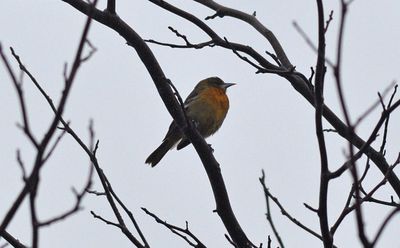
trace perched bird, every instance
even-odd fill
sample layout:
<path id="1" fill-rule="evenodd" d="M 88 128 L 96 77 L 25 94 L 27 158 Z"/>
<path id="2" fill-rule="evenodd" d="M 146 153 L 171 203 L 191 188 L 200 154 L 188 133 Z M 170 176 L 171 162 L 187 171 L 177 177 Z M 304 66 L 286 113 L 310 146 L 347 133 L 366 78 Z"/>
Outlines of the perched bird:
<path id="1" fill-rule="evenodd" d="M 205 139 L 215 133 L 221 126 L 225 118 L 229 108 L 229 101 L 226 92 L 227 88 L 236 84 L 232 83 L 226 83 L 218 77 L 210 77 L 199 82 L 194 89 L 185 100 L 184 105 L 187 117 L 193 121 L 199 132 Z M 148 157 L 145 162 L 153 167 L 158 164 L 167 152 L 177 144 L 177 151 L 187 146 L 190 142 L 184 135 L 174 120 L 173 120 L 161 145 L 152 153 Z"/>

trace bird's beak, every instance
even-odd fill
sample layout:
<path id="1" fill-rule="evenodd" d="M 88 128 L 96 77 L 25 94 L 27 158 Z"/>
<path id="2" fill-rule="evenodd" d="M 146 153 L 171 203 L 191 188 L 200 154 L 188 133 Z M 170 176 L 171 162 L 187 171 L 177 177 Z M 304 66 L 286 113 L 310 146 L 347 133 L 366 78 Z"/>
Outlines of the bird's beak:
<path id="1" fill-rule="evenodd" d="M 228 89 L 227 88 L 232 86 L 237 84 L 235 83 L 224 83 L 223 86 L 224 89 Z"/>

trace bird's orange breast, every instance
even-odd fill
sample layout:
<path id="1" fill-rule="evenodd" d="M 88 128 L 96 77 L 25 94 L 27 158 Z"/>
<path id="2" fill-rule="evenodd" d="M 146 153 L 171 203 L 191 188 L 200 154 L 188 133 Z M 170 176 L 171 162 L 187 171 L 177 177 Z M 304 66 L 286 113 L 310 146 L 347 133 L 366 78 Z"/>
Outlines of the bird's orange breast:
<path id="1" fill-rule="evenodd" d="M 227 96 L 224 90 L 217 88 L 213 87 L 203 91 L 204 96 L 202 97 L 213 110 L 216 119 L 219 120 L 223 121 L 226 115 L 229 108 L 229 101 Z"/>
<path id="2" fill-rule="evenodd" d="M 196 100 L 192 101 L 189 105 L 187 111 L 188 116 L 197 122 L 198 126 L 197 127 L 200 133 L 205 137 L 207 137 L 213 134 L 219 129 L 223 122 L 225 118 L 229 108 L 229 101 L 227 96 L 223 89 L 212 87 L 201 91 Z"/>

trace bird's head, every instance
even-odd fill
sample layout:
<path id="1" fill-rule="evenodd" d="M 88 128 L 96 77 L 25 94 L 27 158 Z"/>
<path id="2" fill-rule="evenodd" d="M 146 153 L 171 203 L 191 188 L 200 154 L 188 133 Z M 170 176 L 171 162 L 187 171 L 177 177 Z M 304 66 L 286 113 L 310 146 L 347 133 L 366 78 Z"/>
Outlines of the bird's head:
<path id="1" fill-rule="evenodd" d="M 225 92 L 227 88 L 231 86 L 236 85 L 235 83 L 225 83 L 223 80 L 218 77 L 210 77 L 199 82 L 196 88 L 212 87 L 216 87 L 224 90 Z"/>

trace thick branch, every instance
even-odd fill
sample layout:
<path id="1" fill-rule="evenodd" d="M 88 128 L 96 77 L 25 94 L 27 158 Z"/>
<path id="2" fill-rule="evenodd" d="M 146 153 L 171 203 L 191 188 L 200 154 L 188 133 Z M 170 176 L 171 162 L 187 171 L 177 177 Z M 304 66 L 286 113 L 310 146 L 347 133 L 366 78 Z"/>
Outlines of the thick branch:
<path id="1" fill-rule="evenodd" d="M 364 153 L 366 155 L 374 162 L 383 174 L 389 171 L 389 166 L 385 158 L 378 152 L 371 147 L 362 139 L 351 129 L 327 106 L 323 105 L 322 115 L 332 125 L 339 135 L 347 140 L 359 149 L 365 146 Z M 280 69 L 283 73 L 275 73 L 285 78 L 290 82 L 297 92 L 299 92 L 311 105 L 315 106 L 314 93 L 309 86 L 309 83 L 306 77 L 300 73 L 295 71 L 291 74 L 284 73 L 288 70 L 285 70 L 268 62 L 264 57 L 254 51 L 251 47 L 230 42 L 232 43 L 229 44 L 234 45 L 236 50 L 247 54 L 257 61 L 262 66 L 266 68 L 279 71 Z M 202 30 L 214 40 L 216 46 L 233 49 L 220 41 L 223 40 L 210 28 L 204 23 L 194 16 L 171 5 L 162 0 L 148 0 L 171 12 L 191 22 Z M 393 171 L 391 171 L 388 180 L 398 197 L 400 197 L 400 180 Z"/>
<path id="2" fill-rule="evenodd" d="M 126 39 L 128 44 L 134 47 L 140 58 L 147 69 L 154 82 L 161 97 L 168 110 L 176 122 L 181 128 L 194 146 L 202 161 L 208 175 L 214 194 L 217 207 L 217 211 L 225 225 L 229 233 L 236 244 L 241 247 L 252 247 L 251 243 L 240 226 L 232 210 L 227 192 L 220 170 L 218 163 L 215 159 L 208 145 L 203 138 L 194 127 L 188 126 L 182 110 L 175 97 L 162 70 L 152 52 L 140 36 L 128 25 L 116 15 L 111 15 L 106 12 L 95 10 L 92 17 L 99 22 L 109 27 L 117 32 Z M 86 15 L 89 13 L 90 6 L 83 1 L 75 0 L 62 0 Z"/>

